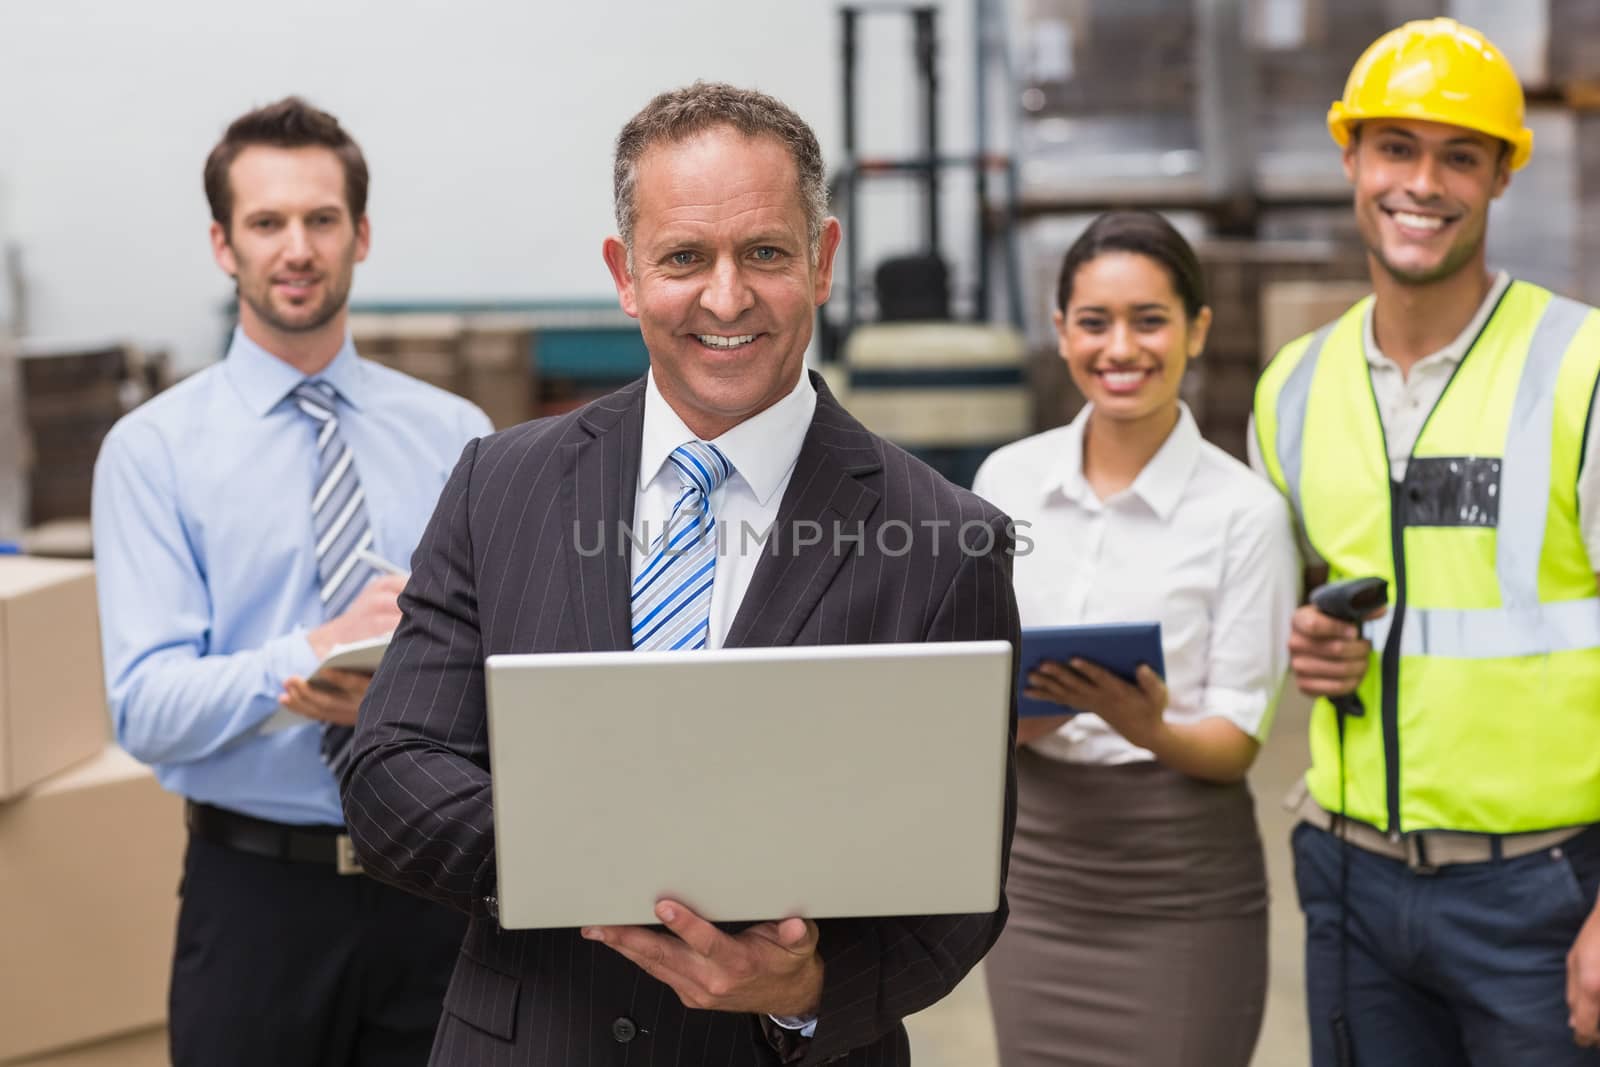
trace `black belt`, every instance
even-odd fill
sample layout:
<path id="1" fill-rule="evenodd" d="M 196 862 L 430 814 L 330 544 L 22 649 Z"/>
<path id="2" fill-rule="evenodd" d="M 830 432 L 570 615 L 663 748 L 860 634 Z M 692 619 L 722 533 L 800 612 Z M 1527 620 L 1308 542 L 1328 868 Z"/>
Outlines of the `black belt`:
<path id="1" fill-rule="evenodd" d="M 361 866 L 356 858 L 351 840 L 342 827 L 290 825 L 257 818 L 199 802 L 189 801 L 186 805 L 186 824 L 192 834 L 215 844 L 241 852 L 280 860 L 333 866 L 340 875 L 361 874 Z"/>

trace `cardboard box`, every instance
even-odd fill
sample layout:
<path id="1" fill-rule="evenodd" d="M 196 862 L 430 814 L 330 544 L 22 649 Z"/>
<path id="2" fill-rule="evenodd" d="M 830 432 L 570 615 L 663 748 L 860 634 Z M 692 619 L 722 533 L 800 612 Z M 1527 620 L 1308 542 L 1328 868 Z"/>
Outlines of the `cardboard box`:
<path id="1" fill-rule="evenodd" d="M 105 745 L 110 731 L 104 686 L 93 566 L 86 562 L 0 556 L 0 800 L 11 797 L 54 774 L 96 755 Z"/>
<path id="2" fill-rule="evenodd" d="M 21 540 L 23 552 L 29 556 L 38 557 L 91 560 L 93 556 L 92 545 L 92 526 L 87 518 L 52 520 L 32 526 L 23 532 Z"/>
<path id="3" fill-rule="evenodd" d="M 30 522 L 36 524 L 60 520 L 87 519 L 91 508 L 93 476 L 93 459 L 65 462 L 37 463 L 29 477 L 29 506 Z"/>
<path id="4" fill-rule="evenodd" d="M 0 541 L 15 541 L 28 523 L 26 504 L 26 474 L 31 462 L 31 443 L 23 416 L 23 397 L 16 355 L 0 330 Z"/>
<path id="5" fill-rule="evenodd" d="M 530 330 L 512 325 L 495 325 L 492 320 L 485 320 L 485 325 L 471 325 L 461 336 L 460 347 L 462 366 L 461 393 L 483 410 L 498 431 L 531 419 L 538 390 L 532 362 L 532 335 Z"/>
<path id="6" fill-rule="evenodd" d="M 91 762 L 57 776 L 0 808 L 0 1062 L 66 1048 L 164 1023 L 186 835 L 180 798 L 162 790 L 149 770 L 115 747 L 107 747 Z"/>
<path id="7" fill-rule="evenodd" d="M 1371 285 L 1364 281 L 1285 281 L 1267 283 L 1261 289 L 1261 336 L 1260 359 L 1263 367 L 1283 345 L 1334 320 L 1371 292 Z"/>
<path id="8" fill-rule="evenodd" d="M 164 1025 L 61 1052 L 7 1062 L 2 1067 L 170 1067 L 167 1030 Z"/>
<path id="9" fill-rule="evenodd" d="M 464 329 L 459 342 L 462 362 L 469 371 L 502 371 L 524 374 L 530 369 L 532 332 L 529 328 L 512 325 L 498 325 L 487 321 L 483 324 L 474 322 Z"/>

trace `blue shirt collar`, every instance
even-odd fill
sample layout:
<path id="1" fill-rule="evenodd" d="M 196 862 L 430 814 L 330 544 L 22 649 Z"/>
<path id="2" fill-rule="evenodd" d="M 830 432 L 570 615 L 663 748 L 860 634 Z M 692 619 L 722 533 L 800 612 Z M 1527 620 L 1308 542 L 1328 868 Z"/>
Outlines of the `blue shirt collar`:
<path id="1" fill-rule="evenodd" d="M 297 369 L 251 340 L 240 327 L 235 327 L 223 367 L 228 379 L 248 408 L 258 416 L 266 416 L 305 378 Z M 361 405 L 361 391 L 364 374 L 348 331 L 337 355 L 315 378 L 330 383 L 341 399 L 358 409 Z"/>

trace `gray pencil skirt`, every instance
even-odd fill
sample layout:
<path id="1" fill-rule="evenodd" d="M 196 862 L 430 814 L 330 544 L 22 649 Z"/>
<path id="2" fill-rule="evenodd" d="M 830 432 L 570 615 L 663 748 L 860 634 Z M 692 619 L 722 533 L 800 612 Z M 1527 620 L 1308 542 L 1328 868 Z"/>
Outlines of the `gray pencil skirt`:
<path id="1" fill-rule="evenodd" d="M 1267 956 L 1267 892 L 1262 851 L 1249 789 L 1243 784 L 1221 786 L 1199 782 L 1151 761 L 1110 767 L 1069 764 L 1023 749 L 1018 752 L 1018 819 L 1008 883 L 1010 922 L 984 964 L 1003 1067 L 1247 1067 L 1259 1033 L 1265 997 Z"/>

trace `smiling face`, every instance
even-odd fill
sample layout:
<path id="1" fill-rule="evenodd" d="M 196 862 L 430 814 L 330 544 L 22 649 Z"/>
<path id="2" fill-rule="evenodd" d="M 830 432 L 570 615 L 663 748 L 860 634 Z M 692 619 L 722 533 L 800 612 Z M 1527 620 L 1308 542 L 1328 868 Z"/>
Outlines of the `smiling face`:
<path id="1" fill-rule="evenodd" d="M 1482 271 L 1489 204 L 1501 195 L 1510 180 L 1502 142 L 1472 130 L 1426 121 L 1377 119 L 1362 124 L 1344 150 L 1344 170 L 1353 187 L 1357 225 L 1372 261 L 1401 284 L 1424 285 L 1448 279 L 1473 263 Z"/>
<path id="2" fill-rule="evenodd" d="M 351 288 L 354 264 L 366 258 L 370 234 L 366 218 L 353 219 L 347 206 L 344 167 L 334 150 L 322 147 L 283 148 L 253 145 L 240 153 L 229 169 L 232 209 L 229 226 L 212 223 L 211 236 L 215 261 L 238 282 L 240 321 L 247 334 L 270 348 L 273 337 L 300 339 L 320 331 L 343 335 L 345 310 Z"/>
<path id="3" fill-rule="evenodd" d="M 1201 353 L 1211 320 L 1210 308 L 1201 308 L 1190 321 L 1166 267 L 1151 257 L 1136 252 L 1105 251 L 1080 265 L 1073 276 L 1067 307 L 1055 314 L 1060 351 L 1079 390 L 1094 406 L 1096 416 L 1119 421 L 1167 420 L 1173 416 L 1186 363 Z"/>
<path id="4" fill-rule="evenodd" d="M 658 389 L 686 425 L 702 439 L 710 440 L 775 403 L 794 388 L 802 371 L 816 310 L 828 297 L 840 229 L 835 219 L 825 221 L 814 263 L 795 164 L 784 144 L 769 136 L 748 137 L 722 126 L 681 142 L 658 144 L 646 150 L 637 165 L 632 253 L 617 236 L 607 239 L 603 250 L 624 310 L 639 321 Z"/>

